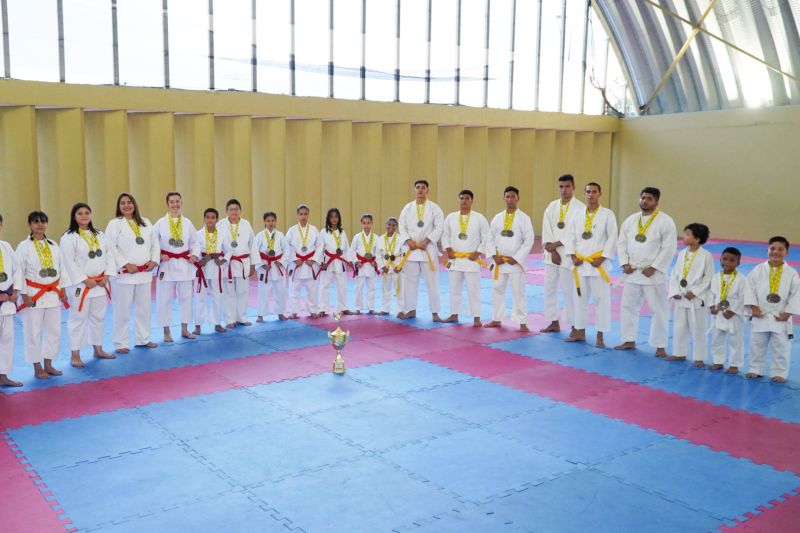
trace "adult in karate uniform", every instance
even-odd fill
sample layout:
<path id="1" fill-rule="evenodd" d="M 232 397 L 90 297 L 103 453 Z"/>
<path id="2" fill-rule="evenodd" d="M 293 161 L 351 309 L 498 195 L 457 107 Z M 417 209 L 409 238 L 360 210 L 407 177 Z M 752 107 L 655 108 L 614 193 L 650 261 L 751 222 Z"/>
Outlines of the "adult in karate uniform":
<path id="1" fill-rule="evenodd" d="M 573 175 L 569 174 L 558 177 L 558 184 L 560 197 L 549 204 L 543 213 L 542 240 L 544 250 L 543 259 L 545 267 L 544 294 L 545 317 L 550 323 L 539 331 L 545 333 L 558 332 L 561 328 L 560 321 L 561 313 L 558 307 L 558 289 L 561 287 L 565 322 L 571 326 L 571 334 L 575 336 L 574 299 L 575 289 L 572 263 L 564 247 L 568 227 L 571 220 L 578 213 L 582 213 L 586 205 L 574 196 L 575 186 Z"/>
<path id="2" fill-rule="evenodd" d="M 444 322 L 458 322 L 463 286 L 466 281 L 469 306 L 469 311 L 473 318 L 473 327 L 480 327 L 480 290 L 481 266 L 486 265 L 482 257 L 486 254 L 490 236 L 490 230 L 488 222 L 482 214 L 472 210 L 474 196 L 472 190 L 464 189 L 459 194 L 459 211 L 451 213 L 445 219 L 441 242 L 448 258 L 448 272 L 450 292 L 450 304 L 451 314 Z"/>
<path id="3" fill-rule="evenodd" d="M 399 217 L 399 227 L 407 252 L 400 264 L 402 271 L 403 309 L 397 316 L 402 319 L 415 318 L 419 286 L 419 276 L 423 276 L 427 288 L 430 308 L 434 322 L 439 322 L 440 301 L 438 261 L 439 254 L 437 244 L 441 237 L 444 223 L 444 216 L 440 206 L 428 199 L 429 183 L 423 179 L 419 179 L 414 182 L 415 200 L 405 205 Z"/>
<path id="4" fill-rule="evenodd" d="M 10 244 L 5 241 L 0 241 L 0 386 L 9 387 L 19 387 L 23 384 L 8 377 L 13 367 L 14 343 L 14 316 L 17 312 L 17 304 L 18 295 L 24 286 L 24 280 L 21 268 L 14 251 Z M 0 214 L 0 231 L 3 225 L 3 218 Z"/>
<path id="5" fill-rule="evenodd" d="M 114 325 L 113 340 L 116 354 L 129 354 L 129 328 L 132 314 L 134 320 L 135 346 L 154 348 L 158 345 L 150 339 L 153 270 L 157 267 L 160 260 L 160 248 L 158 238 L 153 232 L 154 228 L 149 220 L 141 216 L 135 198 L 129 193 L 120 193 L 117 200 L 115 218 L 108 223 L 105 234 L 110 252 L 114 259 L 117 276 L 112 279 Z"/>
<path id="6" fill-rule="evenodd" d="M 619 259 L 623 272 L 623 290 L 620 315 L 622 343 L 614 348 L 618 350 L 635 349 L 639 315 L 643 300 L 646 299 L 652 315 L 649 339 L 649 344 L 656 349 L 656 357 L 667 357 L 666 347 L 668 334 L 668 321 L 667 275 L 677 248 L 677 232 L 673 219 L 659 209 L 660 189 L 648 186 L 641 191 L 639 203 L 640 211 L 631 215 L 622 223 L 617 243 Z"/>

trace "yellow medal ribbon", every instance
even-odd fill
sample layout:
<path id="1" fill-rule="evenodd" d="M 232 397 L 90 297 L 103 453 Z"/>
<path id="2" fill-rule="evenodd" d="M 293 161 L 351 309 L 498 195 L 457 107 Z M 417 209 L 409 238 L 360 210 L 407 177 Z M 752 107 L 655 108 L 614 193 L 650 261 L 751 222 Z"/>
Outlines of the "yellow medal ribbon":
<path id="1" fill-rule="evenodd" d="M 40 241 L 34 238 L 32 239 L 40 262 L 41 269 L 53 269 L 53 262 L 52 253 L 46 238 L 45 238 Z"/>
<path id="2" fill-rule="evenodd" d="M 366 238 L 364 233 L 362 232 L 361 236 L 363 245 L 365 249 L 365 253 L 370 255 L 372 254 L 372 250 L 374 238 L 374 233 L 370 232 L 369 242 L 367 242 Z"/>
<path id="3" fill-rule="evenodd" d="M 459 212 L 459 234 L 461 235 L 462 234 L 466 236 L 470 217 L 471 215 L 471 210 L 467 215 L 465 220 Z"/>
<path id="4" fill-rule="evenodd" d="M 682 280 L 686 280 L 690 269 L 697 254 L 697 251 L 691 253 L 691 257 L 687 263 L 687 258 L 691 252 L 687 252 L 684 256 L 683 260 L 682 275 Z"/>
<path id="5" fill-rule="evenodd" d="M 576 253 L 575 256 L 579 259 L 590 264 L 594 260 L 602 257 L 602 250 L 587 256 Z M 578 296 L 581 296 L 580 285 L 580 278 L 578 274 L 578 266 L 573 266 L 573 275 Z M 602 278 L 610 285 L 611 281 L 607 271 L 601 266 L 596 267 Z"/>
<path id="6" fill-rule="evenodd" d="M 274 251 L 274 247 L 276 236 L 276 232 L 274 231 L 273 230 L 271 238 L 269 233 L 267 231 L 266 236 L 267 243 L 269 250 Z"/>
<path id="7" fill-rule="evenodd" d="M 169 222 L 170 232 L 171 238 L 177 240 L 182 240 L 183 233 L 182 230 L 182 216 L 178 216 L 177 222 L 174 222 L 172 217 L 168 212 L 167 217 Z"/>
<path id="8" fill-rule="evenodd" d="M 770 290 L 770 294 L 778 294 L 778 292 L 782 275 L 783 265 L 782 263 L 779 267 L 774 267 L 770 266 L 769 283 Z"/>
<path id="9" fill-rule="evenodd" d="M 94 251 L 100 247 L 99 239 L 98 239 L 97 235 L 91 232 L 85 232 L 79 228 L 79 234 L 86 243 L 90 250 L 90 251 Z"/>
<path id="10" fill-rule="evenodd" d="M 305 235 L 303 234 L 303 230 L 301 226 L 298 224 L 298 233 L 300 234 L 302 246 L 304 248 L 308 247 L 307 246 L 307 242 L 309 234 L 310 229 L 310 225 L 306 225 Z"/>
<path id="11" fill-rule="evenodd" d="M 423 219 L 425 211 L 427 201 L 426 201 L 421 204 L 417 203 L 415 203 L 415 204 L 418 220 L 419 222 L 423 222 Z"/>
<path id="12" fill-rule="evenodd" d="M 389 256 L 394 256 L 397 238 L 397 232 L 392 237 L 391 241 L 388 240 L 386 233 L 383 237 L 384 241 L 384 246 L 386 251 Z M 401 277 L 397 276 L 395 292 L 395 296 L 399 296 L 400 292 L 400 278 Z M 395 268 L 394 262 L 391 258 L 389 259 L 385 259 L 388 267 L 391 269 Z M 385 276 L 389 274 L 389 271 L 382 274 Z"/>
<path id="13" fill-rule="evenodd" d="M 659 210 L 655 210 L 647 222 L 643 226 L 641 213 L 637 222 L 638 232 L 639 235 L 645 235 L 648 229 L 659 213 Z"/>
<path id="14" fill-rule="evenodd" d="M 720 273 L 720 301 L 727 300 L 727 296 L 730 289 L 737 276 L 738 271 L 734 270 L 732 274 L 726 282 L 724 273 Z"/>
<path id="15" fill-rule="evenodd" d="M 506 211 L 504 219 L 503 227 L 503 231 L 506 231 L 511 230 L 515 216 L 516 212 L 516 210 L 510 213 Z"/>
<path id="16" fill-rule="evenodd" d="M 563 224 L 566 216 L 570 207 L 571 201 L 571 200 L 565 204 L 562 202 L 559 203 L 559 222 Z"/>
<path id="17" fill-rule="evenodd" d="M 234 224 L 233 223 L 229 221 L 229 224 L 232 242 L 236 242 L 238 238 L 238 230 L 240 223 Z"/>
<path id="18" fill-rule="evenodd" d="M 456 258 L 463 258 L 470 259 L 472 252 L 454 252 L 455 259 Z M 484 260 L 479 257 L 473 261 L 484 267 L 488 267 L 489 266 Z"/>
<path id="19" fill-rule="evenodd" d="M 206 248 L 206 253 L 209 254 L 216 253 L 217 249 L 217 239 L 218 233 L 215 228 L 215 232 L 209 232 L 206 226 L 205 230 Z"/>
<path id="20" fill-rule="evenodd" d="M 2 249 L 0 249 L 0 273 L 4 273 L 5 272 L 4 265 L 4 260 L 3 256 Z"/>
<path id="21" fill-rule="evenodd" d="M 334 230 L 332 233 L 333 236 L 336 244 L 336 248 L 337 250 L 341 250 L 341 232 L 338 230 Z"/>
<path id="22" fill-rule="evenodd" d="M 590 216 L 589 207 L 586 208 L 585 217 L 584 233 L 590 233 L 592 228 L 594 218 L 599 211 L 600 207 L 599 205 L 596 210 Z"/>
<path id="23" fill-rule="evenodd" d="M 137 238 L 141 237 L 141 234 L 139 225 L 132 220 L 130 219 L 126 219 L 127 222 L 132 231 Z"/>

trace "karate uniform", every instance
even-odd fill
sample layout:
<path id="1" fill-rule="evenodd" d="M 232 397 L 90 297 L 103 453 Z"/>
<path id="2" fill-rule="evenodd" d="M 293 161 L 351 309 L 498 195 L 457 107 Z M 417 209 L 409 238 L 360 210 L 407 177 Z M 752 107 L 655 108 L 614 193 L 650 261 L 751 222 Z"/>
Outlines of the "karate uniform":
<path id="1" fill-rule="evenodd" d="M 510 236 L 501 235 L 505 224 L 506 210 L 502 211 L 493 218 L 490 227 L 490 243 L 487 248 L 492 256 L 499 255 L 513 258 L 518 264 L 506 264 L 494 265 L 493 298 L 493 321 L 501 321 L 503 317 L 506 285 L 510 283 L 512 296 L 512 310 L 511 319 L 518 324 L 522 325 L 527 323 L 527 302 L 526 295 L 525 262 L 532 249 L 535 237 L 534 231 L 530 217 L 517 208 L 510 229 L 514 234 Z"/>
<path id="2" fill-rule="evenodd" d="M 724 317 L 722 309 L 717 314 L 711 316 L 711 353 L 713 364 L 725 364 L 726 346 L 729 346 L 729 366 L 742 368 L 744 364 L 744 317 L 745 313 L 744 300 L 748 278 L 738 272 L 731 283 L 732 276 L 726 276 L 726 280 L 730 283 L 725 299 L 729 302 L 729 310 L 735 314 L 729 319 Z M 711 296 L 708 306 L 717 306 L 721 300 L 721 280 L 724 272 L 717 272 L 712 279 L 710 288 Z"/>
<path id="3" fill-rule="evenodd" d="M 339 243 L 336 242 L 335 234 L 326 229 L 320 232 L 318 247 L 322 250 L 321 261 L 322 265 L 327 265 L 326 269 L 320 275 L 319 283 L 321 287 L 320 310 L 327 311 L 329 305 L 330 285 L 335 282 L 337 295 L 336 302 L 336 311 L 341 312 L 348 308 L 346 301 L 347 279 L 347 268 L 345 263 L 349 263 L 352 259 L 349 253 L 349 244 L 345 230 L 339 231 Z M 337 247 L 341 251 L 337 255 Z"/>
<path id="4" fill-rule="evenodd" d="M 686 275 L 687 287 L 681 287 L 680 282 L 683 277 L 684 261 L 690 253 L 687 247 L 679 253 L 677 261 L 670 276 L 668 296 L 674 304 L 673 333 L 673 353 L 677 356 L 689 357 L 689 351 L 690 335 L 693 347 L 691 360 L 705 362 L 707 355 L 707 327 L 708 307 L 712 304 L 711 283 L 714 276 L 714 259 L 708 251 L 701 247 L 697 251 Z M 693 300 L 689 300 L 682 295 L 690 291 L 696 296 Z M 680 301 L 672 298 L 677 295 L 681 295 Z"/>
<path id="5" fill-rule="evenodd" d="M 179 319 L 181 324 L 189 324 L 192 320 L 192 310 L 194 281 L 197 276 L 197 267 L 187 259 L 181 258 L 171 258 L 161 262 L 158 271 L 156 288 L 157 304 L 157 322 L 160 327 L 167 327 L 172 325 L 172 313 L 171 304 L 173 297 L 177 294 L 179 309 Z M 154 237 L 158 240 L 161 251 L 179 254 L 187 252 L 189 256 L 200 257 L 200 247 L 197 237 L 197 230 L 188 218 L 181 216 L 182 222 L 182 246 L 177 247 L 168 243 L 171 238 L 170 225 L 168 219 L 171 215 L 167 214 L 156 222 L 153 228 Z"/>
<path id="6" fill-rule="evenodd" d="M 0 304 L 0 374 L 10 375 L 13 366 L 14 344 L 14 323 L 13 318 L 17 311 L 16 301 L 10 299 Z M 3 259 L 3 271 L 6 275 L 5 281 L 0 282 L 0 292 L 5 292 L 8 296 L 14 290 L 21 292 L 25 285 L 21 266 L 12 247 L 6 241 L 0 241 L 0 249 Z"/>
<path id="7" fill-rule="evenodd" d="M 748 373 L 764 375 L 766 357 L 768 348 L 771 347 L 771 362 L 767 376 L 786 378 L 789 370 L 793 335 L 792 316 L 785 323 L 776 319 L 783 311 L 792 315 L 800 315 L 800 278 L 795 270 L 785 262 L 777 292 L 781 299 L 776 303 L 767 302 L 766 298 L 770 291 L 770 267 L 767 261 L 755 267 L 747 277 L 748 282 L 744 302 L 746 306 L 758 306 L 764 315 L 760 318 L 752 317 L 751 324 Z"/>
<path id="8" fill-rule="evenodd" d="M 257 234 L 253 251 L 252 263 L 257 265 L 258 285 L 258 316 L 267 316 L 269 309 L 269 295 L 272 294 L 274 311 L 277 315 L 285 314 L 285 295 L 287 264 L 287 258 L 286 251 L 287 247 L 284 234 L 276 229 L 270 235 L 266 229 Z M 268 235 L 270 236 L 274 252 L 274 256 L 269 256 L 269 249 Z"/>
<path id="9" fill-rule="evenodd" d="M 70 301 L 70 310 L 67 326 L 71 350 L 78 351 L 85 345 L 102 346 L 104 320 L 111 288 L 110 280 L 116 273 L 116 266 L 105 235 L 101 232 L 96 235 L 101 255 L 89 258 L 90 247 L 77 231 L 76 233 L 65 233 L 61 239 L 60 246 L 64 268 L 70 280 L 70 285 L 65 289 Z M 108 284 L 106 289 L 99 285 L 87 290 L 85 284 L 88 277 L 108 276 Z M 84 232 L 89 236 L 92 232 Z"/>
<path id="10" fill-rule="evenodd" d="M 621 306 L 621 338 L 623 342 L 636 342 L 639 316 L 643 298 L 645 297 L 653 315 L 649 335 L 649 344 L 656 348 L 665 348 L 667 344 L 668 328 L 667 274 L 677 248 L 677 232 L 673 219 L 663 212 L 659 212 L 645 233 L 646 242 L 639 242 L 634 239 L 638 233 L 638 222 L 641 215 L 643 227 L 652 218 L 652 214 L 645 217 L 638 213 L 632 214 L 622 223 L 617 243 L 620 266 L 630 264 L 635 270 L 630 274 L 623 274 L 624 283 Z M 650 278 L 643 274 L 644 269 L 651 266 L 657 270 Z"/>
<path id="11" fill-rule="evenodd" d="M 289 276 L 291 283 L 290 313 L 294 314 L 299 313 L 301 289 L 305 288 L 309 313 L 317 313 L 319 308 L 318 301 L 318 287 L 315 270 L 311 265 L 304 263 L 298 266 L 293 262 L 301 256 L 310 256 L 308 260 L 320 265 L 322 253 L 317 247 L 319 232 L 316 227 L 310 224 L 306 226 L 308 232 L 305 246 L 307 247 L 307 251 L 302 250 L 303 242 L 298 223 L 289 229 L 286 234 L 287 251 L 285 253 L 286 260 L 289 267 Z"/>
<path id="12" fill-rule="evenodd" d="M 247 307 L 249 294 L 251 257 L 255 241 L 255 235 L 249 222 L 241 218 L 234 234 L 232 230 L 233 226 L 227 217 L 218 222 L 217 229 L 225 237 L 223 241 L 223 250 L 228 261 L 223 273 L 225 320 L 230 324 L 247 322 Z M 232 246 L 235 241 L 237 246 Z"/>
<path id="13" fill-rule="evenodd" d="M 585 204 L 579 200 L 573 197 L 570 201 L 565 213 L 563 229 L 557 226 L 560 219 L 561 198 L 557 199 L 551 202 L 546 209 L 543 216 L 542 235 L 542 244 L 548 243 L 563 242 L 556 250 L 562 259 L 560 265 L 553 264 L 552 254 L 545 250 L 543 256 L 545 268 L 544 293 L 545 317 L 548 322 L 558 321 L 561 317 L 558 307 L 557 290 L 561 287 L 564 310 L 564 319 L 567 325 L 574 325 L 574 299 L 572 295 L 575 294 L 574 278 L 572 272 L 573 265 L 564 246 L 567 237 L 569 224 L 574 217 L 584 212 Z"/>
<path id="14" fill-rule="evenodd" d="M 31 307 L 27 307 L 20 313 L 23 326 L 25 362 L 30 363 L 43 363 L 44 359 L 58 360 L 61 335 L 61 312 L 62 302 L 57 292 L 47 290 Z M 27 282 L 49 285 L 57 281 L 57 286 L 61 291 L 70 285 L 69 274 L 64 270 L 60 249 L 54 241 L 47 239 L 52 257 L 52 266 L 56 271 L 56 277 L 42 277 L 39 272 L 43 267 L 36 250 L 32 237 L 28 237 L 17 246 L 16 255 L 23 276 L 25 280 L 21 293 L 32 297 L 39 292 L 38 288 L 28 285 Z"/>
<path id="15" fill-rule="evenodd" d="M 381 287 L 382 291 L 381 306 L 382 312 L 389 313 L 391 305 L 392 293 L 396 292 L 398 296 L 398 305 L 402 308 L 401 291 L 401 273 L 395 272 L 394 268 L 399 265 L 406 250 L 399 232 L 395 232 L 392 239 L 386 234 L 379 237 L 377 245 L 377 260 L 378 266 L 381 271 L 384 267 L 388 267 L 388 272 L 381 273 Z"/>
<path id="16" fill-rule="evenodd" d="M 350 249 L 350 256 L 354 262 L 362 261 L 362 266 L 358 268 L 357 275 L 355 279 L 355 306 L 356 310 L 367 310 L 371 312 L 375 309 L 375 286 L 378 275 L 378 268 L 377 258 L 379 237 L 373 232 L 367 237 L 364 232 L 360 232 L 353 237 Z M 364 288 L 365 284 L 367 293 L 366 300 L 364 298 Z M 370 235 L 372 238 L 372 245 L 369 247 Z M 366 238 L 367 245 L 363 244 Z M 371 255 L 368 259 L 367 254 Z"/>
<path id="17" fill-rule="evenodd" d="M 125 269 L 126 264 L 133 264 L 141 268 L 150 262 L 158 263 L 160 259 L 160 249 L 158 239 L 153 233 L 154 228 L 148 219 L 142 219 L 144 224 L 138 230 L 144 242 L 137 245 L 136 236 L 127 219 L 120 217 L 111 220 L 106 229 L 105 236 L 118 274 L 112 281 L 114 324 L 113 342 L 116 349 L 128 349 L 131 313 L 133 309 L 135 329 L 135 345 L 144 345 L 150 342 L 150 335 L 153 271 L 141 271 L 129 274 Z"/>
<path id="18" fill-rule="evenodd" d="M 210 259 L 203 267 L 204 284 L 198 277 L 195 295 L 195 324 L 199 326 L 205 323 L 217 326 L 225 326 L 225 302 L 224 293 L 227 280 L 228 258 L 224 252 L 224 241 L 230 238 L 228 234 L 220 232 L 219 227 L 216 228 L 216 241 L 214 249 L 209 250 L 206 235 L 206 226 L 197 231 L 197 239 L 201 251 L 200 258 L 205 257 L 209 254 L 219 254 L 221 259 L 225 259 L 226 263 L 218 266 L 214 259 Z"/>
<path id="19" fill-rule="evenodd" d="M 428 238 L 430 242 L 425 250 L 416 249 L 410 251 L 402 271 L 403 312 L 416 311 L 419 286 L 419 278 L 421 273 L 424 278 L 428 293 L 430 309 L 432 313 L 438 314 L 440 310 L 440 298 L 438 268 L 438 253 L 437 242 L 441 239 L 444 223 L 444 216 L 440 207 L 430 200 L 426 200 L 422 217 L 423 227 L 417 225 L 419 221 L 415 201 L 410 202 L 404 206 L 399 217 L 399 233 L 404 239 L 404 245 L 408 239 L 418 243 Z"/>
<path id="20" fill-rule="evenodd" d="M 588 239 L 584 239 L 582 235 L 586 230 L 587 208 L 582 206 L 570 220 L 564 242 L 566 255 L 562 260 L 573 265 L 573 270 L 577 275 L 580 282 L 581 294 L 578 294 L 574 281 L 575 274 L 571 273 L 573 280 L 572 297 L 574 304 L 574 327 L 579 330 L 585 329 L 588 322 L 588 307 L 590 297 L 595 305 L 595 325 L 597 332 L 606 333 L 611 329 L 611 283 L 603 277 L 601 269 L 609 276 L 612 266 L 611 260 L 614 256 L 617 243 L 617 225 L 615 215 L 610 209 L 599 206 L 591 222 L 590 231 L 593 235 Z M 604 259 L 599 269 L 595 267 L 585 258 L 582 264 L 575 267 L 571 257 L 572 253 L 587 258 L 599 252 Z"/>
<path id="21" fill-rule="evenodd" d="M 470 253 L 477 252 L 481 254 L 486 254 L 490 236 L 489 223 L 483 215 L 475 211 L 470 212 L 466 230 L 466 239 L 460 239 L 461 226 L 460 219 L 467 220 L 458 211 L 448 215 L 445 220 L 441 240 L 443 249 L 451 248 L 456 253 Z M 459 315 L 463 286 L 466 281 L 470 315 L 474 318 L 480 318 L 480 290 L 481 264 L 466 257 L 457 257 L 448 261 L 448 271 L 450 295 L 450 309 L 451 315 Z"/>

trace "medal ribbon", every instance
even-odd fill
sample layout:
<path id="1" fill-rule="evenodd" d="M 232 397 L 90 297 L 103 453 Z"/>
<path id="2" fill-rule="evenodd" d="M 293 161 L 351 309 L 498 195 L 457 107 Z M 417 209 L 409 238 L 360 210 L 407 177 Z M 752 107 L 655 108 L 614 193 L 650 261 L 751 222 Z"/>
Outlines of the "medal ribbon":
<path id="1" fill-rule="evenodd" d="M 334 230 L 332 233 L 334 239 L 336 244 L 336 248 L 337 250 L 341 250 L 341 232 L 338 230 Z"/>
<path id="2" fill-rule="evenodd" d="M 392 241 L 388 241 L 387 237 L 388 236 L 384 235 L 384 244 L 387 251 L 390 255 L 395 255 L 394 251 L 396 246 L 397 234 L 396 232 L 392 237 Z M 2 259 L 0 256 L 0 268 L 2 265 Z"/>
<path id="3" fill-rule="evenodd" d="M 720 274 L 720 301 L 727 299 L 728 292 L 731 287 L 737 276 L 737 272 L 735 269 L 732 274 L 726 282 L 725 278 L 725 274 L 723 273 Z"/>
<path id="4" fill-rule="evenodd" d="M 655 210 L 647 222 L 642 226 L 642 218 L 641 213 L 637 223 L 638 230 L 638 234 L 645 235 L 648 229 L 659 213 L 659 210 Z"/>
<path id="5" fill-rule="evenodd" d="M 171 238 L 175 240 L 182 240 L 183 233 L 182 230 L 182 216 L 178 216 L 177 222 L 174 222 L 172 217 L 168 212 L 167 217 L 169 222 L 170 232 Z"/>
<path id="6" fill-rule="evenodd" d="M 513 225 L 514 218 L 515 218 L 516 211 L 509 213 L 506 211 L 504 219 L 503 227 L 503 231 L 507 231 L 511 229 Z M 560 217 L 560 221 L 564 221 L 563 220 L 564 213 L 562 213 Z"/>
<path id="7" fill-rule="evenodd" d="M 459 212 L 459 227 L 460 233 L 466 235 L 470 217 L 471 215 L 471 211 L 467 215 L 465 220 L 462 216 Z"/>
<path id="8" fill-rule="evenodd" d="M 566 215 L 567 215 L 571 202 L 571 200 L 565 204 L 561 203 L 559 203 L 559 222 L 564 223 Z M 506 229 L 510 229 L 508 228 L 503 228 Z M 513 220 L 513 215 L 512 218 Z"/>
<path id="9" fill-rule="evenodd" d="M 53 269 L 53 264 L 52 253 L 46 238 L 45 238 L 40 241 L 34 238 L 33 239 L 33 243 L 40 261 L 40 265 L 42 269 Z"/>
<path id="10" fill-rule="evenodd" d="M 269 251 L 274 251 L 274 246 L 276 237 L 276 233 L 277 232 L 273 231 L 271 236 L 271 238 L 269 233 L 266 234 L 266 239 Z"/>
<path id="11" fill-rule="evenodd" d="M 215 228 L 215 231 L 210 233 L 206 226 L 205 230 L 206 246 L 206 250 L 207 254 L 213 254 L 217 252 L 217 241 L 218 233 Z"/>
<path id="12" fill-rule="evenodd" d="M 0 248 L 0 273 L 5 272 L 4 265 L 4 260 L 2 251 Z"/>
<path id="13" fill-rule="evenodd" d="M 85 232 L 79 228 L 79 233 L 80 235 L 86 243 L 90 250 L 90 251 L 94 252 L 96 249 L 100 248 L 100 244 L 97 235 L 91 232 Z"/>
<path id="14" fill-rule="evenodd" d="M 374 234 L 370 232 L 369 242 L 367 242 L 366 238 L 364 233 L 362 232 L 361 236 L 362 242 L 364 246 L 366 255 L 367 254 L 372 254 L 372 250 L 374 237 Z"/>
<path id="15" fill-rule="evenodd" d="M 585 218 L 584 233 L 591 232 L 594 218 L 599 211 L 599 206 L 590 216 L 589 207 L 586 208 Z"/>
<path id="16" fill-rule="evenodd" d="M 139 225 L 134 222 L 134 221 L 130 219 L 126 219 L 127 222 L 130 228 L 136 237 L 141 237 L 140 229 Z"/>
<path id="17" fill-rule="evenodd" d="M 783 265 L 782 264 L 776 268 L 771 266 L 770 267 L 769 281 L 770 293 L 773 294 L 778 294 L 778 292 L 782 275 Z"/>
<path id="18" fill-rule="evenodd" d="M 417 203 L 415 203 L 418 221 L 423 222 L 423 219 L 425 211 L 427 201 L 421 204 Z"/>
<path id="19" fill-rule="evenodd" d="M 235 225 L 229 221 L 230 230 L 232 242 L 237 241 L 238 237 L 238 230 L 240 223 L 235 224 Z"/>
<path id="20" fill-rule="evenodd" d="M 305 235 L 303 235 L 302 227 L 298 224 L 298 232 L 300 235 L 301 239 L 302 247 L 306 247 L 310 229 L 310 225 L 306 225 Z"/>
<path id="21" fill-rule="evenodd" d="M 697 252 L 692 252 L 694 253 L 688 252 L 684 255 L 683 262 L 682 275 L 682 279 L 686 280 L 690 269 L 697 254 Z M 687 263 L 687 258 L 690 254 L 691 253 L 691 257 Z"/>

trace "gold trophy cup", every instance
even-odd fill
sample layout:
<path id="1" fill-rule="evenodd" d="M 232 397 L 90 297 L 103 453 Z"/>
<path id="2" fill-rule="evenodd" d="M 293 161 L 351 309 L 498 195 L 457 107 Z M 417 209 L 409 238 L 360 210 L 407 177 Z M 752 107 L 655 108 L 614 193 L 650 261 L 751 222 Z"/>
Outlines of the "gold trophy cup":
<path id="1" fill-rule="evenodd" d="M 337 328 L 327 334 L 332 346 L 336 351 L 336 356 L 333 363 L 333 373 L 340 375 L 345 374 L 345 363 L 343 358 L 341 352 L 349 340 L 349 333 L 342 330 L 337 323 Z M 341 322 L 341 313 L 335 313 L 334 317 L 337 322 Z"/>

